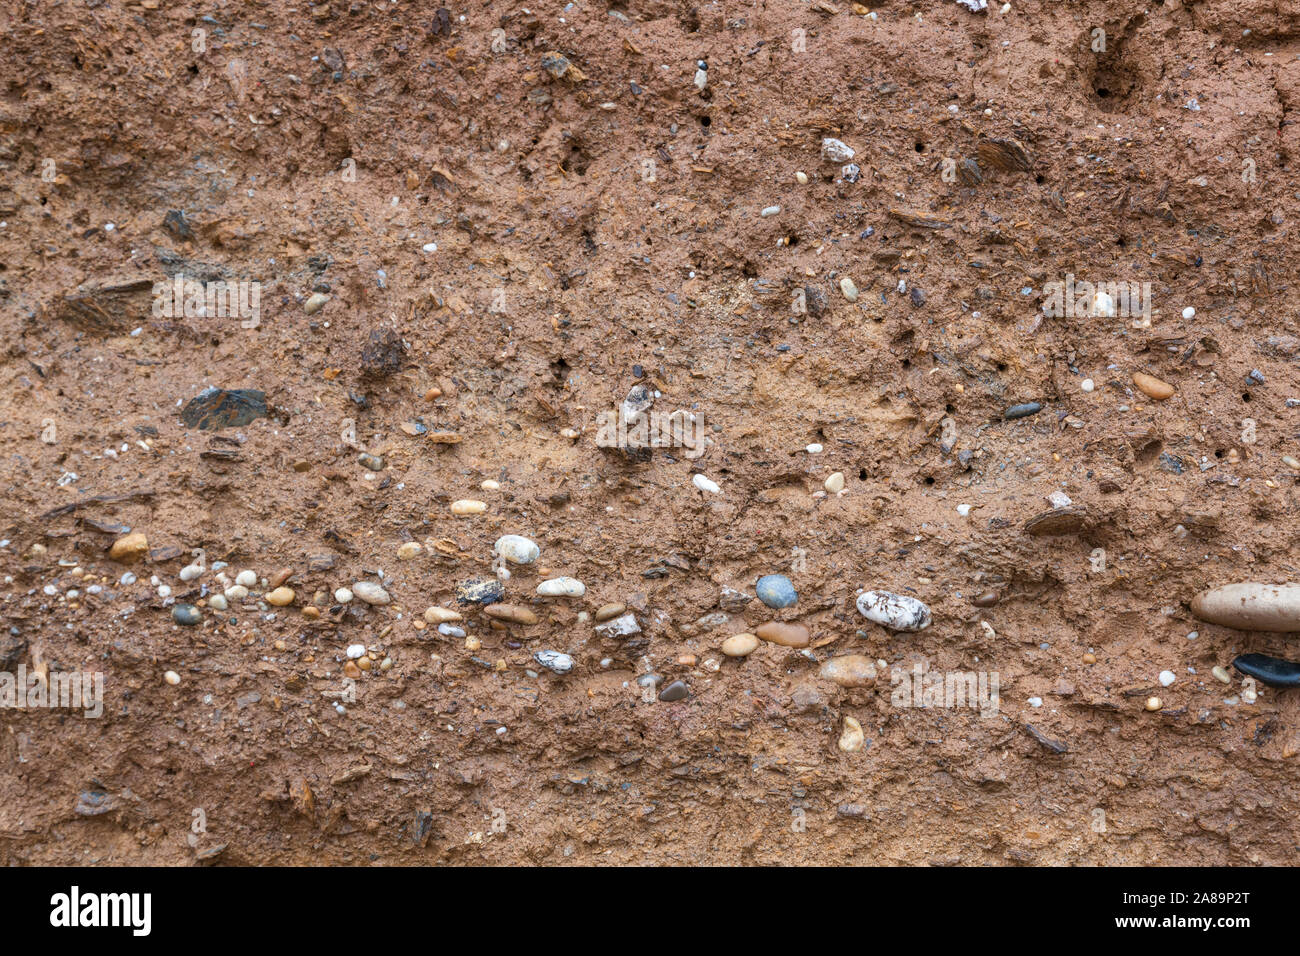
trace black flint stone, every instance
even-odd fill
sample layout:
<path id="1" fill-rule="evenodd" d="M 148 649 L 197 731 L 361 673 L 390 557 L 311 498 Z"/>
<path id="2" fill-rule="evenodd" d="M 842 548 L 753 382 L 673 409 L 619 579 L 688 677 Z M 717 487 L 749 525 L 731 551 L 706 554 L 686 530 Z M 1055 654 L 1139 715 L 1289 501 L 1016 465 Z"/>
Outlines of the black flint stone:
<path id="1" fill-rule="evenodd" d="M 1235 669 L 1270 686 L 1281 687 L 1293 687 L 1300 686 L 1300 663 L 1258 654 L 1245 654 L 1234 659 L 1233 664 Z"/>
<path id="2" fill-rule="evenodd" d="M 248 389 L 228 390 L 209 387 L 188 402 L 181 413 L 181 420 L 188 427 L 214 431 L 232 427 L 241 427 L 259 418 L 266 417 L 268 413 L 264 392 Z"/>

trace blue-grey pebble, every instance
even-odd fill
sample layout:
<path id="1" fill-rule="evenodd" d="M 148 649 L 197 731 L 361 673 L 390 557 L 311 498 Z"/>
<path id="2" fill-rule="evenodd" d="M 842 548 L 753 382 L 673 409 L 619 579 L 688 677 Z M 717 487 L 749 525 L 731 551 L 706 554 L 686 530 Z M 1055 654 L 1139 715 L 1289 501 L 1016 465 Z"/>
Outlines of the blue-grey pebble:
<path id="1" fill-rule="evenodd" d="M 769 607 L 776 609 L 788 607 L 796 603 L 798 598 L 796 590 L 788 578 L 782 575 L 767 575 L 758 579 L 756 586 L 756 594 L 763 603 Z"/>
<path id="2" fill-rule="evenodd" d="M 202 617 L 201 611 L 194 605 L 186 603 L 182 603 L 174 606 L 171 613 L 173 621 L 177 624 L 187 626 L 194 626 L 201 623 Z"/>

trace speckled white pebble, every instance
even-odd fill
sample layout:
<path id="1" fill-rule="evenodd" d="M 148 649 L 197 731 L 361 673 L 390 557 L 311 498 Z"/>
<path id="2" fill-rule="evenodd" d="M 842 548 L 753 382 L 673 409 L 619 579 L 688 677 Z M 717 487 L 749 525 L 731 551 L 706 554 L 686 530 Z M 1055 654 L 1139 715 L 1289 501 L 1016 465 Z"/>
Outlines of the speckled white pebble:
<path id="1" fill-rule="evenodd" d="M 1159 681 L 1161 685 L 1167 687 L 1173 684 L 1176 678 L 1175 674 L 1167 669 L 1159 673 Z"/>
<path id="2" fill-rule="evenodd" d="M 494 545 L 494 552 L 514 564 L 529 564 L 537 560 L 540 554 L 540 550 L 537 544 L 525 537 L 519 535 L 507 534 L 497 539 Z"/>
<path id="3" fill-rule="evenodd" d="M 580 597 L 586 594 L 585 585 L 579 580 L 569 577 L 558 577 L 541 582 L 537 588 L 537 594 L 545 596 L 563 596 Z"/>
<path id="4" fill-rule="evenodd" d="M 714 482 L 702 474 L 696 473 L 692 478 L 693 485 L 699 490 L 714 494 L 720 493 L 720 487 Z"/>

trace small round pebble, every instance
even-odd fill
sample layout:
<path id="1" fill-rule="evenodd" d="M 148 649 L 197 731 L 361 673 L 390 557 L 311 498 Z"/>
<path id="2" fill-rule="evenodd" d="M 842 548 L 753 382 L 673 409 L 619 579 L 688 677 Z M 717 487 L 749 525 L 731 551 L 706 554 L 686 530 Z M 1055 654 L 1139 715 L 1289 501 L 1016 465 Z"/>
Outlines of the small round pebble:
<path id="1" fill-rule="evenodd" d="M 746 657 L 759 647 L 759 640 L 755 635 L 748 633 L 741 633 L 732 636 L 723 641 L 721 647 L 722 653 L 729 657 Z"/>
<path id="2" fill-rule="evenodd" d="M 169 670 L 164 673 L 164 679 L 167 684 L 174 686 L 179 685 L 181 678 L 177 672 Z"/>
<path id="3" fill-rule="evenodd" d="M 1159 681 L 1161 685 L 1167 687 L 1171 685 L 1175 682 L 1176 678 L 1175 674 L 1167 669 L 1159 673 Z"/>
<path id="4" fill-rule="evenodd" d="M 184 626 L 194 626 L 201 623 L 202 617 L 201 611 L 192 604 L 182 603 L 174 606 L 171 613 L 172 619 L 176 624 Z"/>
<path id="5" fill-rule="evenodd" d="M 271 605 L 281 607 L 290 605 L 294 601 L 295 593 L 293 589 L 285 586 L 281 586 L 268 593 L 265 597 L 266 602 Z"/>
<path id="6" fill-rule="evenodd" d="M 353 591 L 345 587 L 335 589 L 334 596 L 335 601 L 340 604 L 346 604 L 351 602 L 354 596 Z"/>
<path id="7" fill-rule="evenodd" d="M 257 575 L 253 570 L 243 570 L 237 574 L 235 580 L 236 584 L 248 588 L 256 586 L 258 580 Z"/>

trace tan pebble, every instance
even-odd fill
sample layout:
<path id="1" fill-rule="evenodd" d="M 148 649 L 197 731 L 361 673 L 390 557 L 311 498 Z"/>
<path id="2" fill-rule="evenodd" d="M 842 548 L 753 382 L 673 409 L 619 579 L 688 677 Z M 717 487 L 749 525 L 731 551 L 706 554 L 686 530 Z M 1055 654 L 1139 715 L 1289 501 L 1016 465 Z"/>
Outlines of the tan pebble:
<path id="1" fill-rule="evenodd" d="M 1231 684 L 1231 677 L 1228 671 L 1221 666 L 1216 666 L 1212 668 L 1212 674 L 1216 679 L 1225 684 Z"/>
<path id="2" fill-rule="evenodd" d="M 845 475 L 841 472 L 834 472 L 825 480 L 824 487 L 826 491 L 832 493 L 837 493 L 843 490 L 845 486 Z"/>
<path id="3" fill-rule="evenodd" d="M 1152 712 L 1160 710 L 1162 706 L 1161 698 L 1152 696 L 1146 702 L 1145 709 Z"/>
<path id="4" fill-rule="evenodd" d="M 692 654 L 683 654 L 678 657 L 678 664 L 689 667 L 694 666 L 697 660 L 696 655 Z"/>
<path id="5" fill-rule="evenodd" d="M 361 671 L 355 662 L 349 660 L 344 664 L 343 671 L 345 676 L 354 679 L 361 677 Z"/>
<path id="6" fill-rule="evenodd" d="M 1084 654 L 1082 659 L 1085 664 L 1095 664 L 1097 660 L 1096 656 L 1093 653 L 1089 652 Z"/>
<path id="7" fill-rule="evenodd" d="M 170 670 L 164 673 L 164 679 L 166 683 L 173 686 L 178 685 L 181 681 L 180 675 L 174 671 Z"/>
<path id="8" fill-rule="evenodd" d="M 433 606 L 426 609 L 423 615 L 424 619 L 427 623 L 435 625 L 443 623 L 458 621 L 462 620 L 462 615 L 457 612 L 440 607 Z"/>
<path id="9" fill-rule="evenodd" d="M 479 638 L 473 635 L 468 635 L 465 640 L 465 649 L 469 651 L 478 651 L 481 647 L 481 642 Z"/>
<path id="10" fill-rule="evenodd" d="M 440 388 L 435 386 L 429 388 L 424 395 L 424 399 L 427 401 L 432 401 L 442 396 L 443 392 Z"/>
<path id="11" fill-rule="evenodd" d="M 536 614 L 524 606 L 497 603 L 486 606 L 484 612 L 487 616 L 496 620 L 528 625 L 537 623 L 538 619 Z"/>
<path id="12" fill-rule="evenodd" d="M 149 548 L 146 536 L 140 532 L 133 532 L 118 539 L 114 542 L 109 552 L 109 557 L 113 560 L 125 562 L 129 562 L 137 560 L 145 555 Z"/>
<path id="13" fill-rule="evenodd" d="M 1282 457 L 1282 462 L 1290 468 L 1294 470 L 1300 470 L 1300 460 L 1288 455 Z"/>
<path id="14" fill-rule="evenodd" d="M 802 171 L 797 171 L 795 174 L 796 181 L 801 185 L 805 185 L 808 183 L 809 179 L 806 173 Z"/>
<path id="15" fill-rule="evenodd" d="M 480 488 L 485 491 L 499 491 L 501 487 L 500 483 L 498 481 L 491 479 L 487 479 L 482 482 Z"/>
<path id="16" fill-rule="evenodd" d="M 295 592 L 290 588 L 282 586 L 275 589 L 265 596 L 266 602 L 274 606 L 287 606 L 291 604 L 295 597 Z"/>
<path id="17" fill-rule="evenodd" d="M 311 606 L 307 606 L 302 609 L 302 615 L 307 618 L 314 620 L 320 618 L 320 611 L 317 607 Z"/>
<path id="18" fill-rule="evenodd" d="M 429 432 L 428 441 L 437 444 L 455 444 L 461 442 L 462 438 L 458 433 L 446 431 Z"/>
<path id="19" fill-rule="evenodd" d="M 780 622 L 768 622 L 759 626 L 756 630 L 756 635 L 763 640 L 783 646 L 799 648 L 807 647 L 811 639 L 811 635 L 808 629 L 800 625 L 788 624 Z"/>
<path id="20" fill-rule="evenodd" d="M 848 654 L 832 658 L 824 663 L 819 670 L 819 677 L 843 687 L 865 687 L 873 685 L 876 681 L 877 673 L 875 662 L 865 655 Z"/>
<path id="21" fill-rule="evenodd" d="M 281 640 L 277 640 L 273 643 L 273 647 L 278 651 L 283 651 L 287 650 L 287 645 L 285 641 Z"/>
<path id="22" fill-rule="evenodd" d="M 427 628 L 428 625 L 422 620 L 416 620 L 412 622 L 412 625 L 417 631 L 421 631 Z"/>
<path id="23" fill-rule="evenodd" d="M 596 622 L 603 622 L 622 615 L 626 609 L 626 605 L 621 603 L 610 603 L 599 608 L 595 613 L 594 618 Z"/>
<path id="24" fill-rule="evenodd" d="M 363 657 L 356 662 L 358 669 L 364 672 L 372 669 L 373 665 L 373 661 L 368 657 Z"/>
<path id="25" fill-rule="evenodd" d="M 292 568 L 285 567 L 277 571 L 268 581 L 269 586 L 274 589 L 284 585 L 295 573 Z"/>
<path id="26" fill-rule="evenodd" d="M 402 560 L 408 560 L 418 555 L 422 550 L 420 545 L 417 542 L 411 541 L 402 544 L 397 551 L 397 557 Z"/>
<path id="27" fill-rule="evenodd" d="M 455 515 L 462 516 L 480 514 L 487 510 L 487 504 L 481 501 L 469 499 L 461 499 L 453 502 L 450 507 L 451 512 Z"/>
<path id="28" fill-rule="evenodd" d="M 759 640 L 755 635 L 748 633 L 741 633 L 732 636 L 723 641 L 721 647 L 722 653 L 729 657 L 746 657 L 758 648 Z"/>
<path id="29" fill-rule="evenodd" d="M 851 753 L 861 751 L 865 743 L 865 735 L 859 722 L 853 717 L 845 716 L 843 720 L 843 731 L 838 743 L 839 749 L 844 752 Z"/>
<path id="30" fill-rule="evenodd" d="M 1155 377 L 1142 373 L 1134 373 L 1133 382 L 1138 389 L 1152 399 L 1158 401 L 1163 401 L 1173 396 L 1176 390 L 1174 386 Z"/>
<path id="31" fill-rule="evenodd" d="M 393 662 L 391 658 L 386 657 L 380 664 L 380 669 L 383 673 L 387 671 L 393 666 Z"/>

